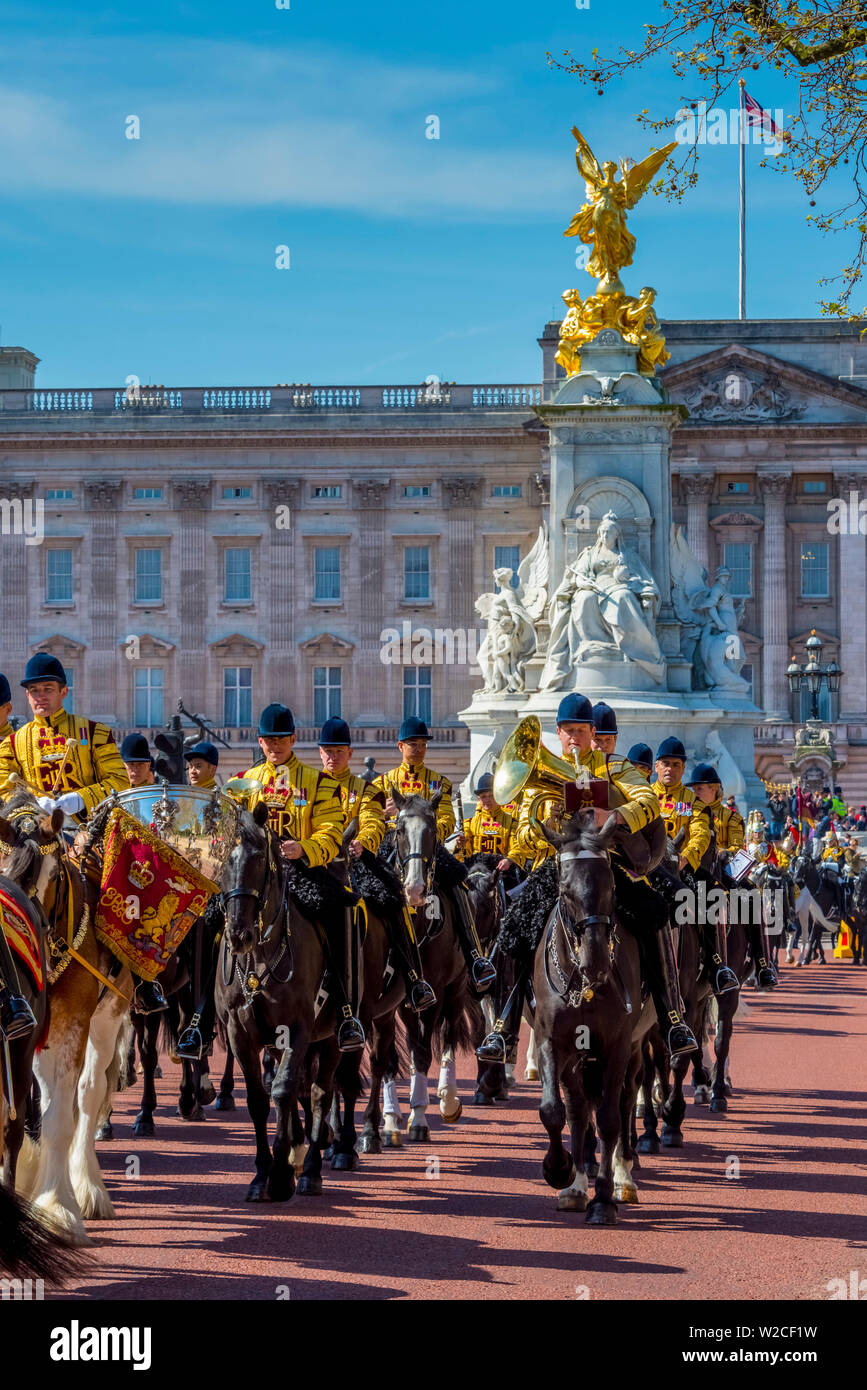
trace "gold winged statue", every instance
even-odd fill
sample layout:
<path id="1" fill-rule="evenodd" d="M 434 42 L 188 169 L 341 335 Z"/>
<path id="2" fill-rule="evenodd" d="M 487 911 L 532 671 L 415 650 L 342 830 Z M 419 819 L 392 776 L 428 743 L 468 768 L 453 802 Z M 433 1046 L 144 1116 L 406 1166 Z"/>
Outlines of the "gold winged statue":
<path id="1" fill-rule="evenodd" d="M 576 236 L 593 250 L 585 269 L 598 281 L 596 292 L 583 301 L 576 289 L 563 293 L 568 310 L 562 325 L 557 359 L 570 375 L 580 370 L 580 346 L 592 340 L 604 328 L 613 328 L 639 350 L 638 371 L 651 376 L 669 358 L 652 304 L 654 291 L 645 287 L 638 299 L 626 294 L 618 272 L 632 263 L 636 240 L 626 227 L 626 212 L 635 206 L 646 191 L 651 180 L 677 145 L 675 141 L 652 153 L 639 163 L 607 161 L 601 166 L 576 126 L 571 132 L 576 140 L 576 163 L 585 183 L 586 199 L 563 235 Z"/>

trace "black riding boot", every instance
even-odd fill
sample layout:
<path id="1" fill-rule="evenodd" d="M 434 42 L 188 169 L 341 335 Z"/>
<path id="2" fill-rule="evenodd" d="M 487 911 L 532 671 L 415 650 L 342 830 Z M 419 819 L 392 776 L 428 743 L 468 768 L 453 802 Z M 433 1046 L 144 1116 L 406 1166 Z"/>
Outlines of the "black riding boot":
<path id="1" fill-rule="evenodd" d="M 168 1009 L 168 1003 L 158 981 L 146 981 L 133 974 L 135 989 L 132 1004 L 133 1010 L 144 1015 L 162 1011 Z"/>
<path id="2" fill-rule="evenodd" d="M 453 897 L 458 913 L 457 927 L 459 940 L 473 986 L 478 994 L 486 993 L 496 980 L 496 968 L 484 955 L 477 935 L 467 894 L 461 883 L 454 887 Z"/>
<path id="3" fill-rule="evenodd" d="M 777 977 L 776 972 L 767 959 L 762 929 L 758 924 L 748 924 L 746 929 L 752 960 L 755 968 L 756 980 L 756 988 L 760 991 L 771 991 L 777 985 Z"/>
<path id="4" fill-rule="evenodd" d="M 341 946 L 342 954 L 340 982 L 344 998 L 337 1034 L 338 1047 L 341 1053 L 363 1049 L 366 1040 L 364 1030 L 358 1017 L 360 987 L 359 982 L 359 931 L 354 906 L 345 908 Z"/>
<path id="5" fill-rule="evenodd" d="M 648 941 L 647 962 L 650 990 L 656 1008 L 659 1025 L 664 1037 L 670 1056 L 694 1053 L 698 1048 L 698 1044 L 691 1030 L 683 1018 L 683 1003 L 680 996 L 676 958 L 670 927 L 667 923 L 655 932 L 655 941 Z"/>
<path id="6" fill-rule="evenodd" d="M 1 927 L 0 930 L 0 1035 L 11 1041 L 26 1035 L 36 1028 L 36 1019 L 28 1002 L 20 993 L 20 983 L 11 950 Z"/>
<path id="7" fill-rule="evenodd" d="M 436 1004 L 436 996 L 430 984 L 424 979 L 420 952 L 413 928 L 410 913 L 405 909 L 401 914 L 400 927 L 403 945 L 402 954 L 407 1001 L 411 1009 L 416 1013 L 420 1013 Z"/>
<path id="8" fill-rule="evenodd" d="M 738 978 L 725 962 L 725 924 L 713 924 L 707 923 L 701 927 L 701 940 L 704 959 L 704 972 L 710 983 L 714 995 L 718 997 L 725 993 L 739 988 Z"/>
<path id="9" fill-rule="evenodd" d="M 520 968 L 513 987 L 507 998 L 500 1015 L 496 1020 L 493 1028 L 485 1037 L 476 1051 L 476 1055 L 480 1060 L 491 1063 L 505 1063 L 513 1046 L 517 1044 L 517 1037 L 531 966 L 524 966 Z"/>

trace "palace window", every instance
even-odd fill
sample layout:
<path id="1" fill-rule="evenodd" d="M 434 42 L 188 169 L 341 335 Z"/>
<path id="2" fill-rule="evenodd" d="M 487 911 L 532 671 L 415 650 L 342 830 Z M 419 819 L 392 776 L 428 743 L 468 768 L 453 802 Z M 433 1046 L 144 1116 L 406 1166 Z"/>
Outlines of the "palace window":
<path id="1" fill-rule="evenodd" d="M 64 709 L 69 713 L 74 713 L 74 695 L 75 669 L 64 662 L 64 669 L 67 680 L 68 693 L 64 698 L 63 703 Z"/>
<path id="2" fill-rule="evenodd" d="M 803 482 L 803 492 L 806 494 L 824 494 L 827 490 L 827 482 L 823 479 L 805 479 Z"/>
<path id="3" fill-rule="evenodd" d="M 497 484 L 492 487 L 492 496 L 496 498 L 502 498 L 506 497 L 515 498 L 520 498 L 522 495 L 522 485 L 518 484 Z"/>
<path id="4" fill-rule="evenodd" d="M 749 492 L 749 485 L 747 481 L 736 480 L 727 482 L 727 489 L 728 493 L 736 493 L 745 494 Z"/>
<path id="5" fill-rule="evenodd" d="M 801 547 L 801 597 L 806 598 L 829 598 L 829 546 L 828 542 L 804 541 Z"/>
<path id="6" fill-rule="evenodd" d="M 315 499 L 340 499 L 342 494 L 342 489 L 341 485 L 318 485 L 313 487 L 311 496 Z"/>
<path id="7" fill-rule="evenodd" d="M 313 667 L 314 721 L 319 727 L 330 717 L 341 717 L 342 672 L 340 667 Z"/>
<path id="8" fill-rule="evenodd" d="M 432 667 L 408 667 L 404 671 L 403 717 L 416 716 L 422 719 L 429 727 L 432 722 Z"/>
<path id="9" fill-rule="evenodd" d="M 251 487 L 236 487 L 224 486 L 222 490 L 222 496 L 224 500 L 238 500 L 249 499 L 253 496 Z"/>
<path id="10" fill-rule="evenodd" d="M 134 599 L 135 603 L 160 603 L 162 599 L 161 566 L 162 552 L 158 549 L 136 549 L 135 554 L 135 578 Z"/>
<path id="11" fill-rule="evenodd" d="M 134 671 L 134 724 L 139 727 L 153 727 L 163 723 L 163 670 L 159 668 L 136 667 Z"/>
<path id="12" fill-rule="evenodd" d="M 160 487 L 135 487 L 133 493 L 133 500 L 142 501 L 151 501 L 162 500 L 164 490 Z"/>
<path id="13" fill-rule="evenodd" d="M 46 552 L 45 563 L 45 602 L 68 604 L 73 602 L 73 554 L 71 550 L 63 549 L 51 549 Z"/>
<path id="14" fill-rule="evenodd" d="M 46 491 L 46 500 L 50 501 L 73 500 L 73 490 L 65 488 L 53 488 Z"/>
<path id="15" fill-rule="evenodd" d="M 223 722 L 225 726 L 234 728 L 252 725 L 252 667 L 225 667 L 223 673 Z"/>
<path id="16" fill-rule="evenodd" d="M 341 597 L 340 554 L 340 547 L 316 547 L 314 553 L 314 601 L 339 601 Z"/>
<path id="17" fill-rule="evenodd" d="M 246 548 L 227 548 L 224 552 L 224 602 L 250 602 L 252 598 L 251 571 L 251 551 Z"/>
<path id="18" fill-rule="evenodd" d="M 431 598 L 430 585 L 430 549 L 426 546 L 422 547 L 406 546 L 404 552 L 404 599 L 409 600 L 427 600 Z"/>
<path id="19" fill-rule="evenodd" d="M 520 560 L 520 546 L 496 546 L 494 552 L 494 569 L 507 568 L 512 569 L 513 575 L 510 587 L 517 588 L 519 581 L 517 570 Z M 500 592 L 500 586 L 495 584 L 495 592 Z"/>
<path id="20" fill-rule="evenodd" d="M 731 579 L 729 583 L 729 593 L 735 597 L 752 597 L 752 545 L 748 543 L 726 543 L 723 548 L 724 564 L 731 572 Z"/>
<path id="21" fill-rule="evenodd" d="M 406 485 L 403 489 L 403 496 L 407 498 L 425 498 L 431 496 L 431 490 L 429 485 Z"/>

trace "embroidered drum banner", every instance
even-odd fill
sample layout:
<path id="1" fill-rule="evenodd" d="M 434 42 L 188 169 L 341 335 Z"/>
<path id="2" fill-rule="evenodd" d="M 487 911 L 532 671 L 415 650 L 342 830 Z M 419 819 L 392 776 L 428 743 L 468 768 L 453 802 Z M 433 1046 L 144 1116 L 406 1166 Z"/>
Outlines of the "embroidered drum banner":
<path id="1" fill-rule="evenodd" d="M 156 978 L 180 946 L 194 921 L 202 914 L 211 896 L 220 890 L 194 868 L 181 854 L 119 806 L 112 811 L 107 824 L 100 898 L 96 915 L 96 936 L 136 974 L 149 982 Z"/>

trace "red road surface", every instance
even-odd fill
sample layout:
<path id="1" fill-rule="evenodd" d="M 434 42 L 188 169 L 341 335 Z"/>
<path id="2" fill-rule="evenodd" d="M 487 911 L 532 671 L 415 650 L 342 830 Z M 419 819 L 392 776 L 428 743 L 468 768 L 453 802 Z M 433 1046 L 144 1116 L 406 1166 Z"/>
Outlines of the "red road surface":
<path id="1" fill-rule="evenodd" d="M 246 1205 L 243 1197 L 252 1172 L 252 1134 L 240 1092 L 237 1112 L 224 1115 L 209 1108 L 206 1123 L 188 1124 L 174 1116 L 176 1069 L 164 1061 L 155 1139 L 133 1140 L 130 1132 L 141 1086 L 116 1097 L 114 1142 L 99 1145 L 102 1168 L 120 1219 L 88 1226 L 97 1241 L 93 1274 L 55 1298 L 115 1299 L 542 1299 L 611 1299 L 699 1298 L 801 1300 L 827 1299 L 830 1279 L 867 1278 L 865 1035 L 867 1028 L 867 971 L 830 960 L 801 971 L 781 966 L 781 986 L 770 996 L 745 991 L 749 1013 L 737 1019 L 731 1066 L 736 1093 L 725 1116 L 688 1103 L 684 1149 L 642 1158 L 639 1207 L 620 1207 L 621 1223 L 614 1229 L 587 1227 L 583 1215 L 556 1212 L 556 1195 L 540 1177 L 545 1138 L 537 1113 L 539 1086 L 521 1083 L 506 1103 L 487 1110 L 469 1107 L 471 1058 L 460 1067 L 464 1115 L 457 1127 L 446 1127 L 431 1109 L 431 1142 L 364 1158 L 354 1174 L 325 1173 L 324 1196 L 268 1207 Z M 125 1178 L 129 1155 L 140 1158 L 140 1177 Z"/>

